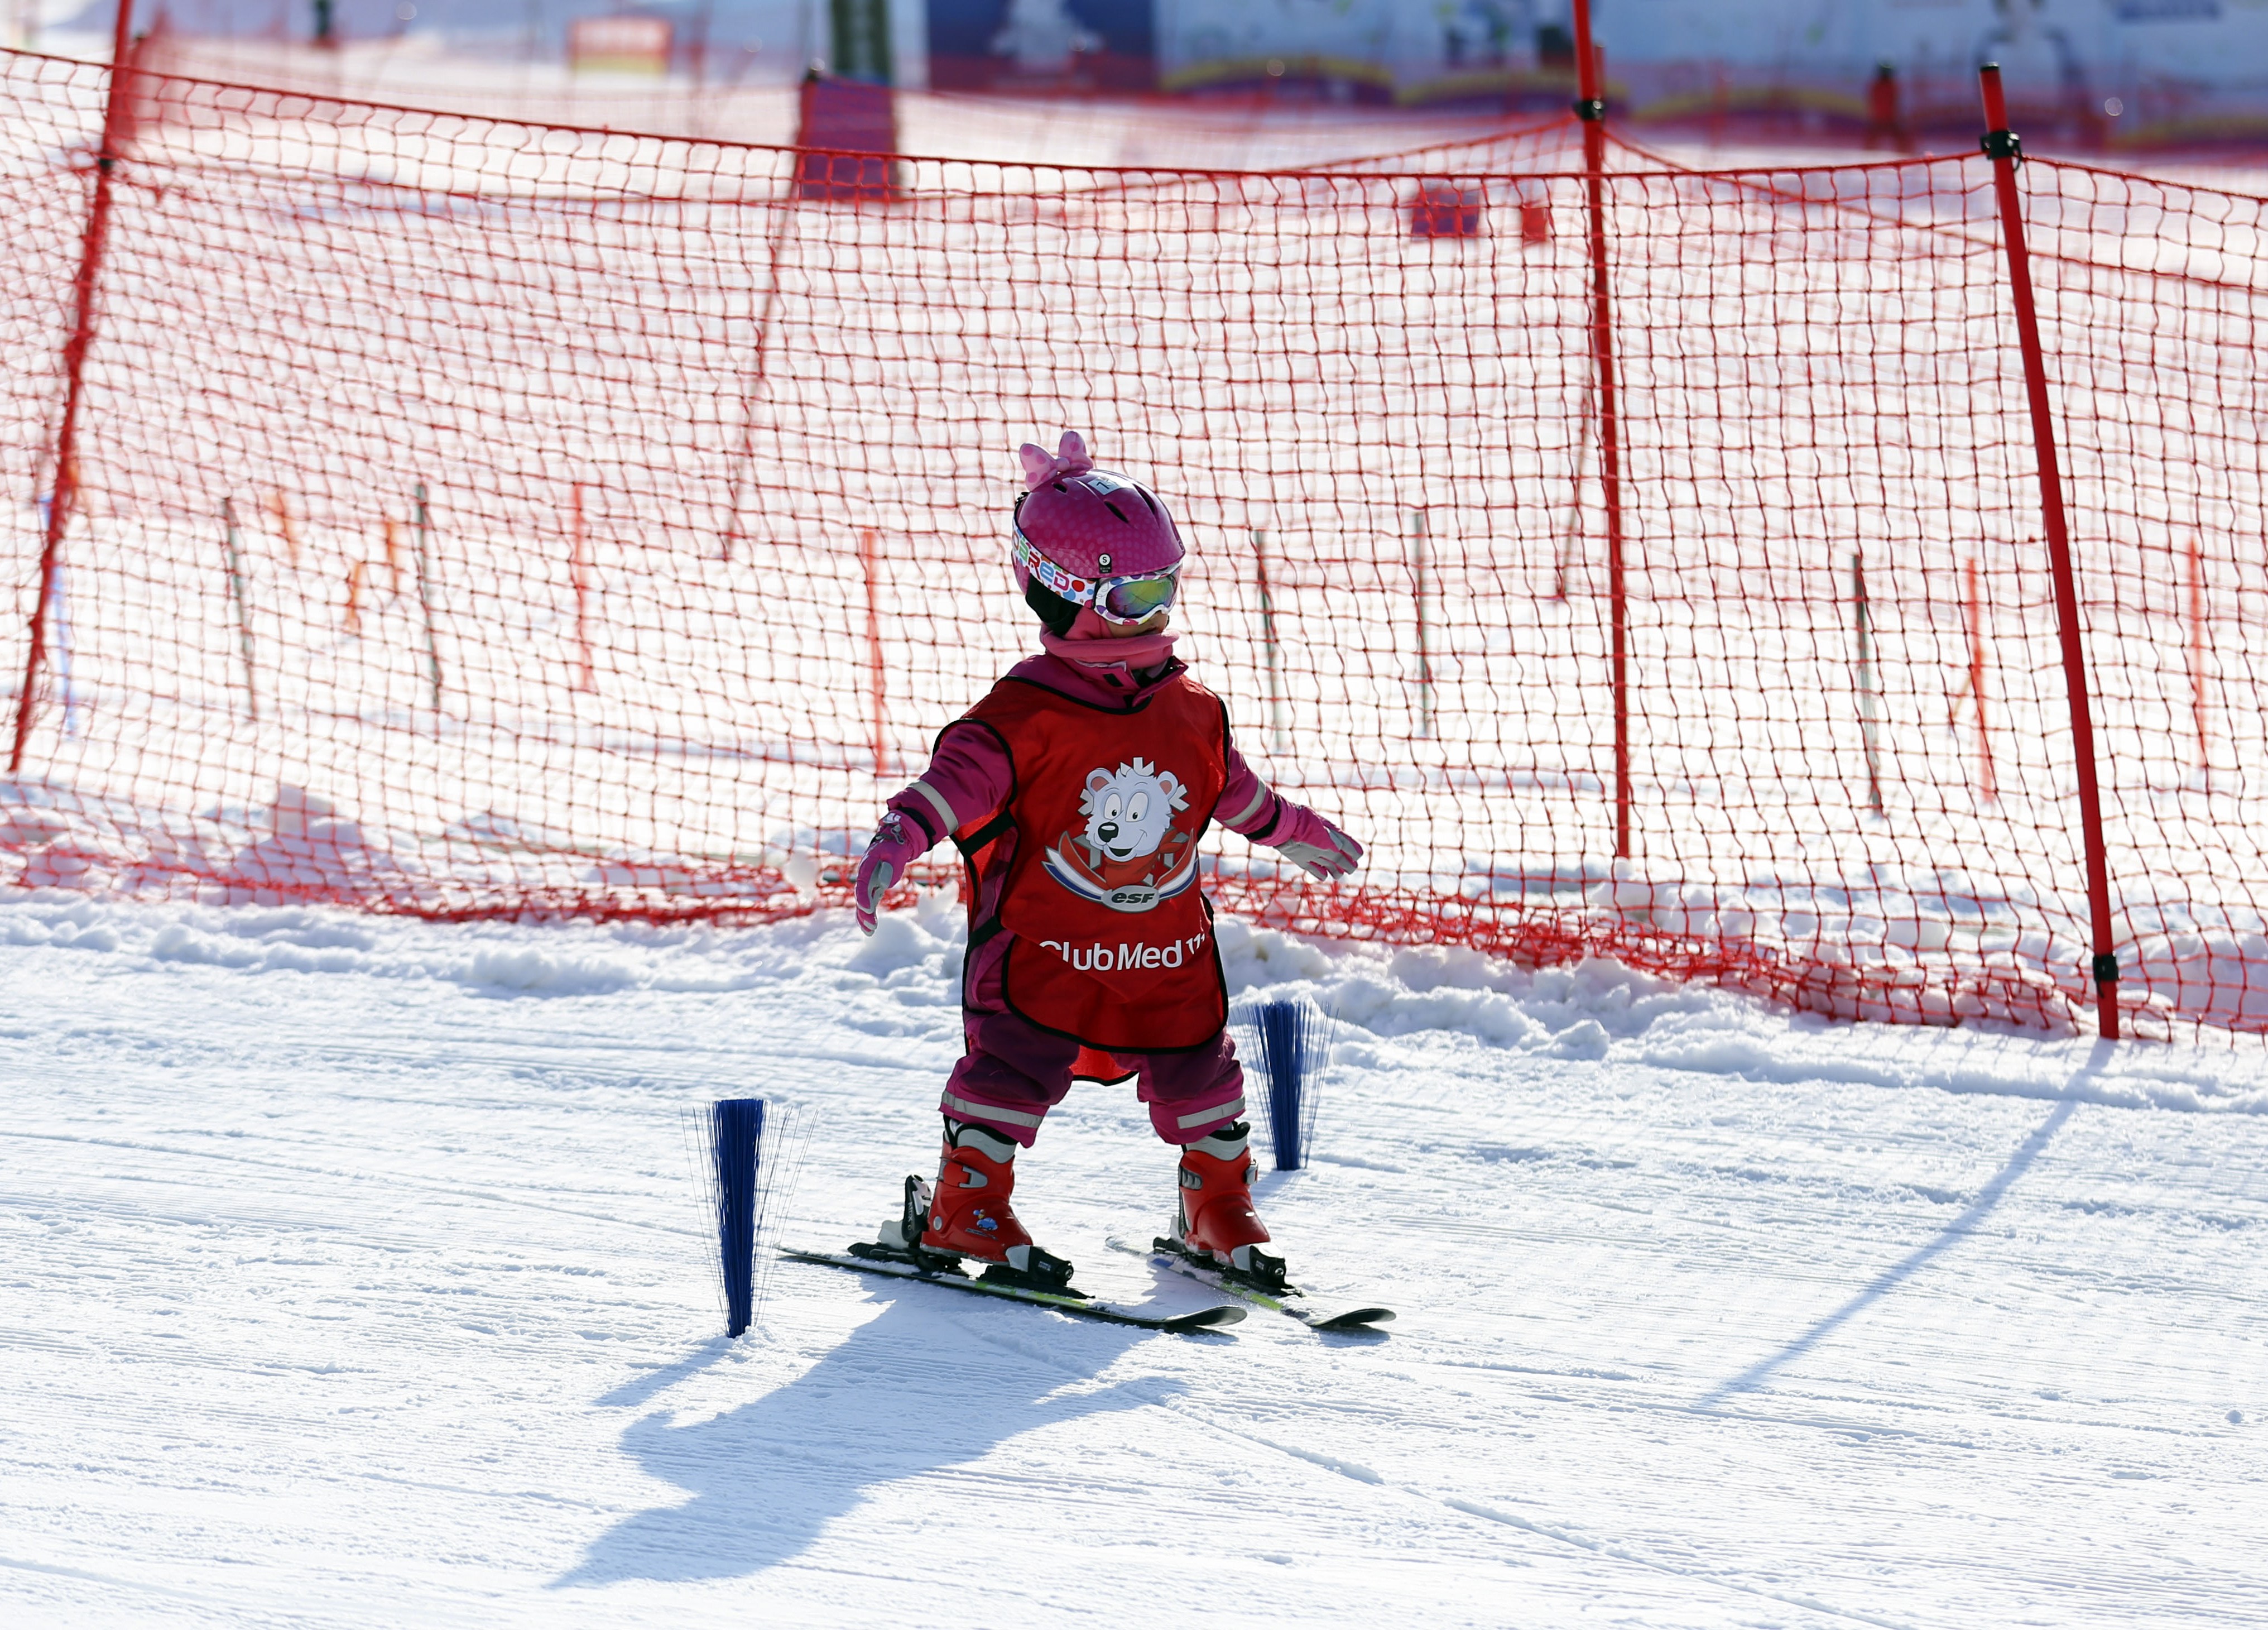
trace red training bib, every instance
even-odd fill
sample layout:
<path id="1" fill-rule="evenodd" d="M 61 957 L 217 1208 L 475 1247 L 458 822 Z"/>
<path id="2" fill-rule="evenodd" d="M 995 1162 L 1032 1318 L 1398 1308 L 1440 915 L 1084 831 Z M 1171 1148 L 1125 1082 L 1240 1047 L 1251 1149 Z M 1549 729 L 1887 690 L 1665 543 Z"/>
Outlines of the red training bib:
<path id="1" fill-rule="evenodd" d="M 1226 783 L 1226 723 L 1219 699 L 1182 674 L 1124 713 L 1085 704 L 1025 680 L 1004 680 L 966 717 L 998 731 L 1014 766 L 1015 787 L 1005 809 L 959 834 L 976 866 L 1006 864 L 997 923 L 1012 936 L 1004 975 L 1009 1007 L 1031 1022 L 1108 1051 L 1165 1051 L 1205 1045 L 1226 1021 L 1226 992 L 1206 904 L 1197 886 L 1198 843 Z M 1005 822 L 1013 828 L 1013 842 L 972 844 L 968 837 Z"/>

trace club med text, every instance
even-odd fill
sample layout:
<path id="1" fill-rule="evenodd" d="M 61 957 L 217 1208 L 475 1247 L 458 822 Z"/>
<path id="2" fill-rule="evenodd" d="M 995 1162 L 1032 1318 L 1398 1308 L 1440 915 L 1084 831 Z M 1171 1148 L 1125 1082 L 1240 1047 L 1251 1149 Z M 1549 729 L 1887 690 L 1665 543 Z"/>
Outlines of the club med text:
<path id="1" fill-rule="evenodd" d="M 1138 942 L 1122 942 L 1115 948 L 1101 941 L 1081 947 L 1057 940 L 1041 940 L 1044 948 L 1055 950 L 1078 971 L 1101 972 L 1154 969 L 1179 969 L 1186 960 L 1193 960 L 1206 942 L 1207 933 L 1201 931 L 1184 939 L 1173 940 L 1161 946 Z"/>

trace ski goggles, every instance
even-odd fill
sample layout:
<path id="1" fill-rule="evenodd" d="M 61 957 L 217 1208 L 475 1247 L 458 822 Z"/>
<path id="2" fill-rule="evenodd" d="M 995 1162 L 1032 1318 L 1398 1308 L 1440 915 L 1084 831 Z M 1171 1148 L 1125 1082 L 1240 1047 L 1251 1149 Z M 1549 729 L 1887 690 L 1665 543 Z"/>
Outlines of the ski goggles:
<path id="1" fill-rule="evenodd" d="M 1077 606 L 1090 607 L 1107 622 L 1122 625 L 1136 625 L 1171 608 L 1177 594 L 1178 566 L 1148 573 L 1088 579 L 1066 571 L 1041 553 L 1019 527 L 1015 527 L 1012 552 L 1015 563 L 1051 594 Z"/>

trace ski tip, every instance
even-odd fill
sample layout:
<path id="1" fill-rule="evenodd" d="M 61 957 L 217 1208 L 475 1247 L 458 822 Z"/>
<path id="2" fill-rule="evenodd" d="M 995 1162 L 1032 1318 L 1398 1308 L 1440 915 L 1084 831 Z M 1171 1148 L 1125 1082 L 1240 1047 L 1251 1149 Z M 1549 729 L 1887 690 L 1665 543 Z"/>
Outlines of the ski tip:
<path id="1" fill-rule="evenodd" d="M 1247 1309 L 1239 1303 L 1224 1303 L 1164 1320 L 1160 1327 L 1169 1331 L 1179 1331 L 1218 1328 L 1241 1323 L 1247 1316 Z"/>
<path id="2" fill-rule="evenodd" d="M 1317 1331 L 1337 1331 L 1371 1329 L 1377 1325 L 1394 1321 L 1397 1317 L 1393 1310 L 1383 1308 L 1365 1308 L 1352 1310 L 1314 1322 L 1310 1327 Z"/>

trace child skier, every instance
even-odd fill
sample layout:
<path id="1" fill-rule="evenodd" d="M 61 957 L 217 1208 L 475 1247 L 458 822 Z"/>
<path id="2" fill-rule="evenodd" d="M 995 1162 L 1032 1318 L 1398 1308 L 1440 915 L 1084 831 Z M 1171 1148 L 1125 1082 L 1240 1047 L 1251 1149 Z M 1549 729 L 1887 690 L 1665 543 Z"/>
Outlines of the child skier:
<path id="1" fill-rule="evenodd" d="M 1011 547 L 1017 587 L 1041 622 L 1043 653 L 1018 663 L 972 710 L 941 732 L 930 768 L 889 801 L 855 876 L 857 921 L 872 934 L 878 900 L 913 860 L 949 834 L 966 859 L 973 889 L 962 997 L 967 1050 L 943 1088 L 944 1152 L 934 1189 L 911 1179 L 898 1243 L 920 1259 L 972 1258 L 993 1265 L 986 1275 L 1049 1289 L 1067 1285 L 1072 1265 L 1035 1245 L 1012 1210 L 1015 1161 L 1075 1077 L 1135 1078 L 1159 1137 L 1181 1151 L 1174 1243 L 1184 1251 L 1267 1289 L 1283 1287 L 1284 1262 L 1256 1249 L 1271 1238 L 1253 1207 L 1241 1071 L 1227 1033 L 1226 985 L 1197 876 L 1199 840 L 1211 821 L 1275 849 L 1319 879 L 1349 874 L 1363 852 L 1352 837 L 1265 786 L 1231 743 L 1225 707 L 1173 654 L 1169 621 L 1185 550 L 1163 503 L 1130 477 L 1095 468 L 1078 433 L 1064 432 L 1055 457 L 1027 443 Z"/>

